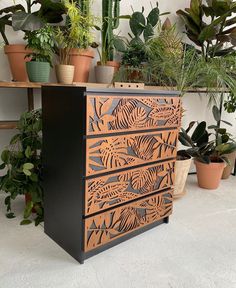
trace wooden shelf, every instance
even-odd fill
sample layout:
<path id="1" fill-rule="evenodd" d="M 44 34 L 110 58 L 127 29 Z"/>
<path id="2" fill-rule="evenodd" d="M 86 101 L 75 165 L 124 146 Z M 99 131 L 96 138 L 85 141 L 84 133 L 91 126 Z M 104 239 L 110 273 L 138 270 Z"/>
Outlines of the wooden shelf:
<path id="1" fill-rule="evenodd" d="M 42 86 L 73 86 L 80 87 L 101 88 L 113 88 L 113 85 L 111 84 L 89 83 L 81 83 L 77 82 L 70 85 L 61 84 L 57 83 L 42 83 L 22 82 L 8 82 L 0 81 L 0 88 L 12 88 L 41 89 Z M 191 88 L 186 92 L 191 93 L 203 93 L 212 92 L 219 93 L 223 92 L 226 93 L 230 91 L 227 89 L 217 89 L 217 90 L 213 88 L 212 89 L 202 88 Z M 161 86 L 145 86 L 146 91 L 147 90 L 177 90 L 177 88 L 175 87 Z"/>
<path id="2" fill-rule="evenodd" d="M 18 122 L 19 121 L 0 121 L 0 129 L 16 129 Z"/>

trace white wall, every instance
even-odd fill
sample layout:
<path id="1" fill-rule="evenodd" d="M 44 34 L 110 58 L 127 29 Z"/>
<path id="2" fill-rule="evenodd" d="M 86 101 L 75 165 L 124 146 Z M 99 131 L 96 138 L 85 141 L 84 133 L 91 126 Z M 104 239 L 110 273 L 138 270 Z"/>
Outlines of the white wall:
<path id="1" fill-rule="evenodd" d="M 0 89 L 0 120 L 17 119 L 21 113 L 27 109 L 27 99 L 23 91 L 18 91 L 14 89 L 8 90 Z M 187 94 L 183 99 L 184 107 L 186 111 L 183 120 L 183 126 L 186 127 L 191 120 L 207 120 L 211 125 L 212 123 L 211 113 L 207 105 L 208 98 L 203 95 L 201 100 L 197 94 Z M 159 5 L 161 12 L 171 12 L 170 19 L 171 17 L 172 22 L 177 22 L 179 29 L 183 29 L 183 28 L 176 14 L 176 10 L 186 8 L 189 4 L 189 0 L 168 1 L 164 0 L 159 0 Z M 144 0 L 121 0 L 121 14 L 131 14 L 131 5 L 136 10 L 141 10 L 142 6 L 144 6 L 147 13 L 150 9 L 150 1 Z M 0 80 L 11 80 L 11 77 L 6 57 L 3 52 L 3 49 L 0 49 Z M 9 138 L 13 135 L 14 131 L 8 131 L 0 130 L 0 152 L 6 144 L 7 145 Z M 8 27 L 7 32 L 11 43 L 22 43 L 22 38 L 23 34 L 14 32 Z M 234 127 L 230 131 L 236 136 L 236 114 L 232 115 L 224 113 L 224 119 L 234 123 Z M 127 20 L 122 20 L 118 31 L 122 31 L 122 35 L 127 34 L 128 30 L 128 24 Z M 95 15 L 100 15 L 101 9 L 101 0 L 95 0 L 93 7 Z M 11 1 L 7 0 L 0 0 L 0 9 L 11 4 Z M 40 98 L 36 96 L 37 106 L 40 106 Z M 16 3 L 24 3 L 24 1 L 16 1 Z M 155 5 L 156 1 L 152 0 L 151 2 Z M 97 35 L 95 39 L 99 40 L 99 35 Z M 93 80 L 93 70 L 91 76 L 91 80 Z M 163 15 L 163 20 L 166 18 Z"/>

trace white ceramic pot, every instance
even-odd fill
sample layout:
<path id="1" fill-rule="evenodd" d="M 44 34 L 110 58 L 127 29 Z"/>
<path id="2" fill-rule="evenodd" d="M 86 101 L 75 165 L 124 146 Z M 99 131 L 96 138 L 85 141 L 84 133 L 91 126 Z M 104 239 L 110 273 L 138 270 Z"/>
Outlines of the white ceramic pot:
<path id="1" fill-rule="evenodd" d="M 98 83 L 111 84 L 113 81 L 115 69 L 115 67 L 109 66 L 97 65 L 99 66 L 95 66 L 95 72 L 96 82 Z"/>
<path id="2" fill-rule="evenodd" d="M 191 157 L 190 159 L 181 160 L 177 160 L 175 166 L 175 181 L 174 192 L 173 197 L 176 198 L 182 197 L 186 192 L 185 187 L 188 174 L 191 166 L 192 161 Z"/>
<path id="3" fill-rule="evenodd" d="M 72 65 L 57 65 L 56 68 L 56 76 L 59 83 L 64 84 L 71 84 L 73 83 L 75 67 Z"/>

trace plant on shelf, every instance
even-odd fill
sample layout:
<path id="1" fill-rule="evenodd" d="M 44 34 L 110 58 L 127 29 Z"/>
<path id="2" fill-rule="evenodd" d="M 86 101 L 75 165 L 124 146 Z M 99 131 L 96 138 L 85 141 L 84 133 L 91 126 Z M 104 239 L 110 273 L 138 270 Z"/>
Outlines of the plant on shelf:
<path id="1" fill-rule="evenodd" d="M 15 81 L 27 81 L 28 79 L 25 64 L 27 60 L 26 55 L 33 51 L 26 50 L 24 44 L 11 45 L 6 34 L 6 26 L 10 26 L 16 31 L 20 30 L 24 32 L 38 30 L 44 27 L 48 23 L 57 23 L 63 20 L 62 16 L 65 12 L 63 4 L 59 0 L 53 1 L 52 0 L 44 1 L 36 0 L 38 1 L 24 0 L 25 5 L 20 4 L 9 6 L 0 10 L 0 32 L 2 36 L 5 43 L 4 50 L 8 57 L 13 79 Z"/>
<path id="2" fill-rule="evenodd" d="M 212 107 L 212 112 L 216 121 L 216 125 L 209 126 L 208 129 L 210 130 L 214 129 L 214 133 L 209 133 L 207 129 L 207 125 L 205 121 L 198 123 L 196 127 L 191 136 L 187 133 L 193 128 L 196 122 L 191 122 L 187 130 L 182 129 L 180 133 L 179 139 L 181 143 L 185 146 L 190 147 L 186 151 L 190 156 L 194 157 L 194 162 L 196 166 L 197 171 L 198 183 L 200 187 L 208 189 L 216 189 L 219 185 L 226 163 L 230 164 L 228 159 L 226 155 L 235 151 L 236 151 L 236 142 L 232 139 L 230 135 L 225 128 L 221 128 L 221 124 L 222 122 L 226 124 L 231 125 L 231 124 L 225 121 L 219 119 L 219 110 L 216 105 Z"/>
<path id="3" fill-rule="evenodd" d="M 82 12 L 76 1 L 65 0 L 64 3 L 66 10 L 66 20 L 64 25 L 59 26 L 55 27 L 54 34 L 55 43 L 57 48 L 58 54 L 59 65 L 56 66 L 56 72 L 59 83 L 70 84 L 74 81 L 74 76 L 75 66 L 71 64 L 72 53 L 72 49 L 84 49 L 88 47 L 89 43 L 92 43 L 93 37 L 90 28 L 94 27 L 94 17 L 89 14 L 84 15 L 85 11 Z"/>
<path id="4" fill-rule="evenodd" d="M 190 8 L 186 8 L 185 10 L 178 10 L 177 13 L 183 20 L 185 24 L 187 37 L 196 44 L 206 62 L 210 62 L 210 65 L 207 64 L 209 69 L 209 74 L 206 74 L 206 80 L 211 82 L 211 88 L 214 87 L 216 91 L 219 88 L 229 89 L 229 95 L 224 106 L 226 111 L 230 113 L 235 112 L 236 108 L 235 73 L 235 54 L 236 38 L 235 34 L 236 24 L 236 17 L 232 17 L 236 10 L 236 5 L 233 0 L 225 1 L 218 0 L 212 1 L 206 1 L 206 3 L 201 0 L 191 0 L 190 4 Z M 214 77 L 210 74 L 213 70 Z M 212 78 L 214 82 L 212 84 Z"/>
<path id="5" fill-rule="evenodd" d="M 231 17 L 236 11 L 236 3 L 232 0 L 223 1 L 219 0 L 209 1 L 195 0 L 191 0 L 190 4 L 190 8 L 186 8 L 185 10 L 178 10 L 177 13 L 183 20 L 185 24 L 186 32 L 188 38 L 196 44 L 200 49 L 203 56 L 206 60 L 213 58 L 217 56 L 227 55 L 231 53 L 235 54 L 234 48 L 236 44 L 235 27 L 236 21 L 236 17 Z"/>
<path id="6" fill-rule="evenodd" d="M 128 18 L 125 16 L 120 16 L 120 4 L 121 0 L 102 0 L 102 28 L 96 27 L 101 33 L 101 47 L 97 47 L 98 52 L 100 60 L 95 68 L 96 81 L 100 83 L 111 83 L 113 79 L 114 73 L 118 71 L 120 64 L 116 61 L 114 59 L 115 50 L 121 50 L 125 49 L 124 47 L 124 43 L 121 37 L 115 35 L 113 31 L 119 27 L 119 22 L 121 18 Z"/>
<path id="7" fill-rule="evenodd" d="M 54 47 L 53 32 L 53 28 L 47 24 L 42 28 L 38 30 L 32 31 L 26 31 L 24 39 L 27 40 L 27 44 L 26 48 L 32 50 L 32 52 L 26 56 L 31 60 L 25 64 L 26 66 L 29 79 L 32 82 L 49 82 L 50 70 L 50 66 L 52 66 L 52 59 L 55 51 Z"/>
<path id="8" fill-rule="evenodd" d="M 78 10 L 77 20 L 78 30 L 78 41 L 76 46 L 70 49 L 70 64 L 75 66 L 74 78 L 74 82 L 88 82 L 90 69 L 92 62 L 93 57 L 94 59 L 94 51 L 91 47 L 93 43 L 94 37 L 92 31 L 96 25 L 97 19 L 91 12 L 91 0 L 75 0 L 70 2 L 72 5 L 75 4 Z M 70 4 L 68 1 L 66 7 L 69 14 L 69 8 Z M 66 17 L 69 18 L 73 15 Z"/>
<path id="9" fill-rule="evenodd" d="M 136 82 L 141 80 L 143 77 L 143 67 L 145 71 L 145 76 L 146 74 L 145 66 L 149 60 L 147 48 L 147 44 L 155 33 L 155 29 L 159 21 L 161 15 L 167 14 L 168 13 L 160 14 L 158 6 L 158 2 L 156 2 L 156 7 L 152 8 L 147 17 L 145 17 L 144 12 L 144 7 L 142 7 L 142 12 L 136 11 L 131 15 L 129 22 L 131 33 L 133 34 L 129 33 L 130 40 L 127 41 L 127 45 L 126 49 L 123 54 L 122 61 L 122 65 L 127 68 L 128 76 L 129 79 Z"/>
<path id="10" fill-rule="evenodd" d="M 19 195 L 25 195 L 27 200 L 24 212 L 24 218 L 21 222 L 22 225 L 31 223 L 33 219 L 36 225 L 43 221 L 43 193 L 41 184 L 42 180 L 41 150 L 42 146 L 42 136 L 41 132 L 42 128 L 41 115 L 41 110 L 36 110 L 31 112 L 27 112 L 22 115 L 18 124 L 18 128 L 19 132 L 11 139 L 9 147 L 1 153 L 2 164 L 0 166 L 1 170 L 6 171 L 5 175 L 0 177 L 0 189 L 8 194 L 5 200 L 7 211 L 6 217 L 10 218 L 14 218 L 15 216 L 12 210 L 11 202 L 16 199 Z"/>

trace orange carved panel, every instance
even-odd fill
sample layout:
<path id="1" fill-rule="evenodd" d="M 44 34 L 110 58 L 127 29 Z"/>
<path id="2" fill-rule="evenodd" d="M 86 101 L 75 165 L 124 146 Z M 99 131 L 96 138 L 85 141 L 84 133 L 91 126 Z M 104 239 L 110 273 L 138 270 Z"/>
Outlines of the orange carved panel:
<path id="1" fill-rule="evenodd" d="M 175 128 L 180 126 L 181 116 L 181 101 L 179 97 L 170 97 L 158 96 L 154 97 L 132 96 L 87 96 L 87 118 L 86 131 L 87 135 L 95 135 L 109 133 L 113 133 L 129 131 L 133 131 L 162 128 Z"/>
<path id="2" fill-rule="evenodd" d="M 172 191 L 165 192 L 152 196 L 146 198 L 123 206 L 100 214 L 89 218 L 85 219 L 85 242 L 84 248 L 85 252 L 86 252 L 108 243 L 133 231 L 155 222 L 168 216 L 172 213 Z"/>
<path id="3" fill-rule="evenodd" d="M 112 136 L 101 138 L 91 139 L 87 139 L 86 168 L 86 176 L 95 175 L 112 171 L 119 169 L 132 167 L 136 165 L 145 164 L 157 161 L 164 160 L 176 157 L 176 146 L 178 138 L 178 130 L 167 130 L 169 131 L 164 131 L 126 135 L 122 136 Z"/>
<path id="4" fill-rule="evenodd" d="M 174 181 L 174 161 L 170 161 L 164 163 L 147 166 L 140 168 L 118 173 L 119 174 L 113 174 L 89 180 L 86 180 L 85 205 L 85 214 L 88 215 L 98 212 L 100 212 L 104 210 L 129 201 L 134 200 L 149 194 L 171 187 Z"/>

